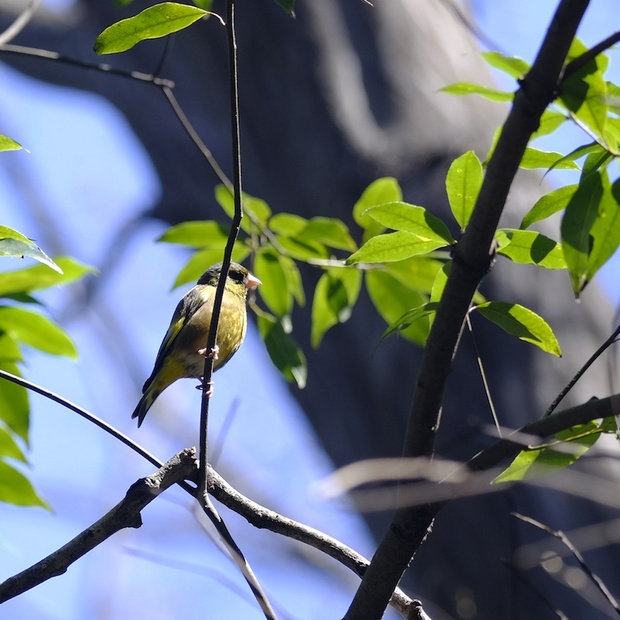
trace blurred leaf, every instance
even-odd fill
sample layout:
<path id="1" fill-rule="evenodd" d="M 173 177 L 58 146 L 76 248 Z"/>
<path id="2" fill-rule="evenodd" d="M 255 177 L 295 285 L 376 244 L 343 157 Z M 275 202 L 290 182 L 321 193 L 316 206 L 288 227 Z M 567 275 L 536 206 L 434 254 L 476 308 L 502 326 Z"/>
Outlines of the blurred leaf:
<path id="1" fill-rule="evenodd" d="M 439 302 L 443 294 L 448 278 L 449 274 L 451 270 L 452 262 L 447 262 L 449 263 L 444 264 L 441 269 L 437 273 L 431 290 L 430 301 L 433 302 Z"/>
<path id="2" fill-rule="evenodd" d="M 560 346 L 550 326 L 538 315 L 532 311 L 520 305 L 503 302 L 487 302 L 474 307 L 480 314 L 500 327 L 508 333 L 524 341 L 535 345 L 543 350 L 556 356 L 561 356 Z"/>
<path id="3" fill-rule="evenodd" d="M 274 364 L 288 381 L 294 381 L 301 390 L 305 387 L 307 376 L 307 365 L 304 354 L 288 334 L 286 334 L 281 324 L 271 317 L 260 314 L 258 318 L 258 327 L 269 354 Z"/>
<path id="4" fill-rule="evenodd" d="M 188 261 L 178 273 L 172 286 L 173 289 L 179 286 L 189 283 L 195 283 L 210 266 L 218 262 L 222 262 L 226 241 L 222 242 L 221 239 L 219 243 L 215 243 L 209 248 L 195 252 Z M 244 244 L 240 242 L 235 244 L 232 255 L 232 260 L 239 263 L 243 262 L 250 252 L 249 248 Z"/>
<path id="5" fill-rule="evenodd" d="M 447 245 L 446 241 L 436 235 L 430 238 L 403 231 L 398 231 L 391 233 L 378 235 L 371 238 L 358 250 L 349 257 L 345 262 L 349 265 L 365 262 L 370 263 L 378 263 L 402 260 L 414 256 L 424 254 Z"/>
<path id="6" fill-rule="evenodd" d="M 36 260 L 44 264 L 58 272 L 62 272 L 59 266 L 36 245 L 29 239 L 22 234 L 15 230 L 5 226 L 0 226 L 0 256 L 10 256 L 23 258 L 27 256 Z"/>
<path id="7" fill-rule="evenodd" d="M 471 95 L 476 94 L 495 102 L 504 102 L 508 103 L 513 101 L 514 97 L 514 93 L 497 90 L 480 85 L 467 82 L 458 82 L 440 89 L 441 92 L 458 96 Z"/>
<path id="8" fill-rule="evenodd" d="M 2 362 L 8 361 L 9 362 L 20 362 L 24 360 L 18 342 L 5 333 L 0 333 L 0 368 Z"/>
<path id="9" fill-rule="evenodd" d="M 38 266 L 7 272 L 0 273 L 0 296 L 9 296 L 48 288 L 53 286 L 69 284 L 80 279 L 85 275 L 98 273 L 96 269 L 85 265 L 71 258 L 63 257 L 55 259 L 60 271 L 51 271 L 47 266 Z"/>
<path id="10" fill-rule="evenodd" d="M 416 308 L 427 302 L 428 297 L 420 292 L 408 286 L 385 270 L 374 269 L 365 273 L 366 287 L 373 304 L 388 325 L 391 325 L 401 318 L 408 311 L 412 308 Z M 418 320 L 411 323 L 409 327 L 400 332 L 406 339 L 416 344 L 423 346 L 428 335 L 428 320 Z"/>
<path id="11" fill-rule="evenodd" d="M 15 141 L 9 137 L 4 135 L 0 135 L 0 151 L 11 151 L 23 149 L 22 145 Z"/>
<path id="12" fill-rule="evenodd" d="M 560 153 L 540 151 L 531 147 L 527 147 L 520 163 L 520 167 L 526 169 L 533 169 L 546 168 L 579 170 L 579 167 L 573 160 L 567 159 Z"/>
<path id="13" fill-rule="evenodd" d="M 546 236 L 536 232 L 513 229 L 499 229 L 496 236 L 499 246 L 498 253 L 505 256 L 514 262 L 524 264 L 534 264 L 549 269 L 565 269 L 566 265 L 561 245 Z"/>
<path id="14" fill-rule="evenodd" d="M 241 228 L 248 233 L 252 233 L 256 227 L 253 221 L 257 222 L 261 227 L 267 227 L 268 220 L 271 216 L 271 209 L 264 200 L 242 193 L 242 202 L 244 213 L 241 224 Z M 231 219 L 234 217 L 234 199 L 233 195 L 228 188 L 223 185 L 218 185 L 215 189 L 215 196 L 216 200 Z"/>
<path id="15" fill-rule="evenodd" d="M 294 260 L 287 256 L 279 255 L 279 261 L 283 269 L 286 278 L 287 288 L 299 306 L 304 306 L 306 299 L 300 272 Z"/>
<path id="16" fill-rule="evenodd" d="M 226 244 L 229 232 L 226 227 L 214 221 L 186 221 L 171 227 L 162 234 L 156 241 L 183 245 L 195 248 L 209 247 L 217 243 L 219 247 Z"/>
<path id="17" fill-rule="evenodd" d="M 541 221 L 566 208 L 578 188 L 577 183 L 559 188 L 541 197 L 524 217 L 520 225 L 521 230 L 527 228 L 535 222 Z"/>
<path id="18" fill-rule="evenodd" d="M 609 111 L 617 115 L 620 115 L 620 86 L 608 81 L 606 84 L 607 96 L 607 104 Z M 608 117 L 608 121 L 610 120 Z"/>
<path id="19" fill-rule="evenodd" d="M 360 198 L 355 204 L 353 208 L 353 217 L 356 223 L 364 229 L 363 241 L 366 241 L 373 236 L 385 230 L 378 222 L 368 216 L 367 211 L 370 207 L 402 200 L 402 191 L 396 178 L 386 177 L 377 180 L 370 184 L 362 194 Z"/>
<path id="20" fill-rule="evenodd" d="M 293 7 L 294 9 L 295 0 L 275 0 L 277 4 L 285 10 L 290 16 L 294 16 Z"/>
<path id="21" fill-rule="evenodd" d="M 130 49 L 140 42 L 149 39 L 160 38 L 181 30 L 211 13 L 197 7 L 171 2 L 165 2 L 150 7 L 134 16 L 115 23 L 104 30 L 97 38 L 94 45 L 94 50 L 98 55 L 123 52 Z"/>
<path id="22" fill-rule="evenodd" d="M 67 356 L 73 359 L 77 358 L 77 351 L 74 344 L 65 332 L 53 322 L 41 315 L 21 308 L 4 306 L 0 306 L 0 331 L 4 332 L 19 341 L 50 354 Z"/>
<path id="23" fill-rule="evenodd" d="M 481 55 L 486 62 L 491 66 L 502 71 L 515 79 L 520 79 L 529 71 L 530 65 L 523 59 L 518 57 L 508 56 L 496 51 L 491 51 L 487 52 L 482 52 Z"/>
<path id="24" fill-rule="evenodd" d="M 443 243 L 441 245 L 448 245 L 454 242 L 449 230 L 442 220 L 433 215 L 423 207 L 417 206 L 402 202 L 392 202 L 368 208 L 365 213 L 386 227 L 394 230 L 412 233 L 423 239 L 433 239 Z"/>
<path id="25" fill-rule="evenodd" d="M 285 236 L 294 236 L 300 233 L 306 225 L 308 221 L 307 219 L 298 215 L 289 213 L 279 213 L 272 216 L 269 221 L 269 227 L 271 231 L 277 234 Z"/>
<path id="26" fill-rule="evenodd" d="M 347 226 L 340 220 L 334 218 L 318 217 L 313 217 L 301 231 L 297 235 L 298 241 L 313 243 L 317 242 L 332 248 L 353 251 L 358 247 L 350 235 Z"/>
<path id="27" fill-rule="evenodd" d="M 20 506 L 38 506 L 51 510 L 50 505 L 38 495 L 31 483 L 22 473 L 5 462 L 0 461 L 0 501 Z"/>
<path id="28" fill-rule="evenodd" d="M 468 151 L 452 162 L 446 177 L 446 190 L 451 210 L 462 231 L 465 229 L 475 205 L 483 180 L 483 171 L 481 162 L 473 151 Z"/>
<path id="29" fill-rule="evenodd" d="M 515 458 L 509 467 L 494 479 L 492 483 L 510 482 L 535 479 L 554 473 L 571 465 L 588 451 L 601 435 L 602 427 L 597 421 L 592 421 L 585 424 L 576 426 L 560 433 L 555 436 L 560 443 L 554 442 L 549 446 L 539 449 L 521 451 Z"/>
<path id="30" fill-rule="evenodd" d="M 322 275 L 317 284 L 313 300 L 312 313 L 312 326 L 311 343 L 314 348 L 318 348 L 324 335 L 330 328 L 339 323 L 343 323 L 347 321 L 357 300 L 361 286 L 362 274 L 358 269 L 333 268 L 328 270 Z"/>
<path id="31" fill-rule="evenodd" d="M 410 289 L 425 293 L 430 293 L 434 283 L 437 273 L 443 267 L 443 262 L 434 259 L 422 256 L 418 257 L 413 257 L 401 261 L 388 263 L 383 267 L 382 271 L 391 275 L 391 276 Z"/>
<path id="32" fill-rule="evenodd" d="M 254 262 L 254 274 L 263 282 L 258 291 L 261 298 L 262 298 L 268 309 L 280 319 L 291 314 L 293 303 L 293 297 L 288 288 L 287 278 L 282 264 L 279 259 L 279 255 L 271 248 L 263 246 L 257 251 Z"/>
<path id="33" fill-rule="evenodd" d="M 28 462 L 22 450 L 12 436 L 4 427 L 0 426 L 0 458 L 11 458 L 26 463 Z"/>
<path id="34" fill-rule="evenodd" d="M 211 11 L 213 3 L 213 0 L 193 0 L 194 4 L 200 8 L 206 11 Z"/>
<path id="35" fill-rule="evenodd" d="M 4 379 L 0 379 L 0 419 L 4 421 L 10 430 L 18 436 L 28 445 L 29 440 L 28 438 L 29 432 L 29 405 L 28 394 L 26 389 L 14 383 Z M 17 376 L 22 376 L 16 364 L 8 361 L 1 361 L 0 367 L 5 371 Z"/>

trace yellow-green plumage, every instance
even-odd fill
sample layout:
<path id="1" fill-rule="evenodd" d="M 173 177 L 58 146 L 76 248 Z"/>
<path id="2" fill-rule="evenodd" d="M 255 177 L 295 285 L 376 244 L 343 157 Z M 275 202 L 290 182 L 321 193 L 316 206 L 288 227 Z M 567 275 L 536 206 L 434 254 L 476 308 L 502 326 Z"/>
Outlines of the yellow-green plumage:
<path id="1" fill-rule="evenodd" d="M 180 378 L 201 378 L 204 370 L 206 346 L 217 285 L 223 264 L 219 263 L 210 267 L 201 277 L 196 285 L 180 301 L 174 313 L 169 327 L 159 349 L 153 370 L 143 387 L 143 395 L 131 417 L 138 418 L 138 427 L 142 424 L 148 410 L 161 392 Z M 218 335 L 216 343 L 218 348 L 217 357 L 214 362 L 214 371 L 224 366 L 239 348 L 245 336 L 247 322 L 246 301 L 248 289 L 256 288 L 261 282 L 244 267 L 236 263 L 231 263 L 225 287 L 218 327 Z"/>

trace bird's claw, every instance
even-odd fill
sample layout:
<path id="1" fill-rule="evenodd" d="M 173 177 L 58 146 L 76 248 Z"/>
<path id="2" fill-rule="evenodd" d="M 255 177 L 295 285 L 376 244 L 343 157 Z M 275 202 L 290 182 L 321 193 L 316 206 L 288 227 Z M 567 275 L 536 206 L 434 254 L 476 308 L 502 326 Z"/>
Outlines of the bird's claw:
<path id="1" fill-rule="evenodd" d="M 212 358 L 214 361 L 218 360 L 219 354 L 219 346 L 216 344 L 211 350 L 211 352 L 207 354 L 207 350 L 208 349 L 204 348 L 198 350 L 198 354 L 201 355 Z"/>

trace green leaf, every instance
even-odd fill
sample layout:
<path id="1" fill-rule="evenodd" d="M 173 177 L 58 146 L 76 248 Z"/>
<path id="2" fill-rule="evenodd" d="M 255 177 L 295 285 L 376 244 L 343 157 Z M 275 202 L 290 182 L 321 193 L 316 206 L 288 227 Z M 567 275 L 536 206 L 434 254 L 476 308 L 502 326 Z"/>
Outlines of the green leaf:
<path id="1" fill-rule="evenodd" d="M 401 261 L 388 263 L 383 266 L 382 271 L 388 273 L 399 282 L 411 290 L 423 293 L 430 293 L 435 281 L 438 271 L 440 271 L 444 263 L 439 260 L 423 257 L 414 257 Z"/>
<path id="2" fill-rule="evenodd" d="M 564 157 L 561 153 L 540 151 L 531 147 L 527 147 L 520 163 L 520 167 L 526 169 L 532 169 L 547 168 L 580 170 L 579 166 L 573 161 Z"/>
<path id="3" fill-rule="evenodd" d="M 130 49 L 140 42 L 149 39 L 160 38 L 181 30 L 211 13 L 197 7 L 171 2 L 165 2 L 150 7 L 144 10 L 137 15 L 117 22 L 105 29 L 97 38 L 94 45 L 94 50 L 98 55 L 123 52 Z"/>
<path id="4" fill-rule="evenodd" d="M 482 52 L 481 55 L 486 62 L 491 66 L 502 71 L 515 79 L 520 79 L 529 71 L 530 65 L 523 58 L 508 56 L 496 51 L 490 51 L 488 52 Z"/>
<path id="5" fill-rule="evenodd" d="M 23 258 L 27 256 L 36 260 L 59 272 L 63 270 L 35 244 L 29 239 L 22 234 L 15 230 L 5 226 L 0 226 L 0 256 L 10 256 Z"/>
<path id="6" fill-rule="evenodd" d="M 605 137 L 605 127 L 607 116 L 607 88 L 603 73 L 608 61 L 607 57 L 601 54 L 563 80 L 560 87 L 560 102 L 564 104 L 578 123 L 586 128 L 595 136 L 604 141 Z M 575 39 L 569 52 L 567 60 L 572 60 L 580 56 L 587 51 L 587 47 L 577 39 Z"/>
<path id="7" fill-rule="evenodd" d="M 258 291 L 260 296 L 263 300 L 268 309 L 280 319 L 290 315 L 293 304 L 293 297 L 288 288 L 287 277 L 283 266 L 279 259 L 279 255 L 271 248 L 263 246 L 258 251 L 255 257 L 254 266 L 254 274 L 263 282 Z"/>
<path id="8" fill-rule="evenodd" d="M 281 248 L 291 257 L 297 260 L 306 261 L 313 259 L 325 259 L 329 258 L 329 252 L 323 244 L 300 240 L 296 237 L 292 237 L 276 235 L 276 241 Z"/>
<path id="9" fill-rule="evenodd" d="M 38 506 L 51 510 L 50 505 L 38 495 L 31 483 L 21 472 L 4 462 L 0 460 L 0 501 L 20 506 Z"/>
<path id="10" fill-rule="evenodd" d="M 513 101 L 515 93 L 511 92 L 502 91 L 471 83 L 465 82 L 458 82 L 440 89 L 441 92 L 458 96 L 472 95 L 475 94 L 495 102 L 504 102 L 509 103 Z"/>
<path id="11" fill-rule="evenodd" d="M 27 293 L 59 285 L 65 285 L 76 281 L 88 274 L 96 274 L 97 270 L 68 257 L 56 258 L 56 264 L 61 271 L 51 271 L 47 266 L 37 266 L 8 272 L 0 273 L 0 296 L 10 296 L 22 293 Z"/>
<path id="12" fill-rule="evenodd" d="M 288 381 L 294 381 L 301 390 L 305 387 L 307 376 L 307 365 L 305 357 L 301 350 L 284 330 L 281 324 L 272 317 L 265 315 L 258 315 L 258 327 L 269 354 L 274 364 Z"/>
<path id="13" fill-rule="evenodd" d="M 22 145 L 5 135 L 0 135 L 0 151 L 11 151 L 23 149 Z"/>
<path id="14" fill-rule="evenodd" d="M 246 232 L 250 234 L 254 232 L 257 224 L 265 228 L 271 215 L 271 210 L 265 201 L 254 197 L 243 192 L 242 197 L 242 204 L 244 212 L 244 216 L 241 222 L 241 228 Z M 235 211 L 233 194 L 225 185 L 218 185 L 215 189 L 215 198 L 228 216 L 232 219 Z"/>
<path id="15" fill-rule="evenodd" d="M 194 4 L 200 8 L 207 11 L 211 11 L 213 3 L 213 0 L 193 0 Z"/>
<path id="16" fill-rule="evenodd" d="M 520 225 L 521 230 L 527 228 L 534 223 L 545 219 L 566 208 L 578 188 L 578 184 L 574 184 L 565 186 L 551 192 L 541 197 L 524 217 Z"/>
<path id="17" fill-rule="evenodd" d="M 200 250 L 193 254 L 189 260 L 178 273 L 172 286 L 173 289 L 179 286 L 189 283 L 195 283 L 210 266 L 218 262 L 222 262 L 226 241 L 217 243 L 214 243 L 210 248 Z M 233 249 L 232 260 L 239 263 L 243 262 L 250 252 L 249 248 L 244 243 L 236 243 Z"/>
<path id="18" fill-rule="evenodd" d="M 382 341 L 394 333 L 403 333 L 410 327 L 418 322 L 422 322 L 422 328 L 426 334 L 424 340 L 421 344 L 425 342 L 431 321 L 434 317 L 438 306 L 438 302 L 430 302 L 407 311 L 386 329 L 382 335 L 380 341 Z M 427 318 L 427 322 L 421 320 Z"/>
<path id="19" fill-rule="evenodd" d="M 451 210 L 462 231 L 465 229 L 475 205 L 483 180 L 483 171 L 481 162 L 473 151 L 469 151 L 456 159 L 450 166 L 446 179 L 446 190 Z"/>
<path id="20" fill-rule="evenodd" d="M 228 231 L 226 227 L 214 221 L 186 221 L 171 227 L 162 234 L 156 241 L 177 244 L 197 248 L 202 248 L 211 247 L 216 244 L 220 247 L 226 244 L 228 237 Z"/>
<path id="21" fill-rule="evenodd" d="M 609 191 L 607 175 L 595 170 L 594 174 L 582 175 L 578 188 L 568 203 L 561 225 L 561 239 L 564 255 L 569 271 L 574 292 L 578 296 L 594 274 L 590 272 L 590 254 L 592 250 L 593 239 L 591 235 L 591 231 L 600 213 L 602 217 L 605 211 L 613 210 L 610 200 L 614 200 Z"/>
<path id="22" fill-rule="evenodd" d="M 324 335 L 330 328 L 339 323 L 343 323 L 347 321 L 357 300 L 361 286 L 362 274 L 358 269 L 333 268 L 328 270 L 322 275 L 317 284 L 313 300 L 312 313 L 312 324 L 311 343 L 314 348 L 318 348 Z"/>
<path id="23" fill-rule="evenodd" d="M 367 187 L 360 198 L 355 204 L 353 208 L 353 217 L 355 221 L 364 231 L 363 241 L 366 241 L 373 236 L 383 231 L 384 227 L 366 213 L 369 208 L 374 206 L 402 200 L 402 191 L 396 179 L 389 177 L 376 180 Z"/>
<path id="24" fill-rule="evenodd" d="M 552 133 L 565 122 L 568 118 L 565 114 L 551 110 L 546 110 L 541 117 L 538 129 L 531 135 L 531 140 L 548 135 Z"/>
<path id="25" fill-rule="evenodd" d="M 8 362 L 19 362 L 23 361 L 21 350 L 17 341 L 6 334 L 0 333 L 0 363 L 7 361 Z"/>
<path id="26" fill-rule="evenodd" d="M 26 463 L 28 462 L 22 450 L 9 432 L 2 426 L 0 426 L 0 458 L 11 458 Z"/>
<path id="27" fill-rule="evenodd" d="M 448 245 L 454 242 L 449 230 L 442 220 L 433 215 L 423 207 L 417 206 L 402 202 L 392 202 L 368 208 L 365 213 L 385 227 L 414 234 L 422 239 L 439 241 L 442 245 Z"/>
<path id="28" fill-rule="evenodd" d="M 500 327 L 508 333 L 526 342 L 536 345 L 544 351 L 557 356 L 561 356 L 560 346 L 550 326 L 538 315 L 532 311 L 520 305 L 503 302 L 487 302 L 474 307 L 480 314 Z"/>
<path id="29" fill-rule="evenodd" d="M 362 263 L 376 263 L 396 261 L 423 254 L 447 245 L 446 241 L 436 235 L 430 237 L 404 231 L 397 231 L 392 233 L 379 235 L 372 237 L 357 251 L 345 261 L 347 265 Z"/>
<path id="30" fill-rule="evenodd" d="M 350 235 L 347 226 L 339 219 L 323 217 L 313 217 L 307 224 L 297 235 L 297 239 L 303 242 L 318 243 L 332 248 L 353 251 L 358 247 Z"/>
<path id="31" fill-rule="evenodd" d="M 28 445 L 29 425 L 29 406 L 28 393 L 26 389 L 14 383 L 4 379 L 0 379 L 0 419 L 3 420 L 10 430 L 22 439 Z M 17 376 L 22 376 L 16 364 L 9 361 L 1 361 L 0 367 L 5 371 Z"/>
<path id="32" fill-rule="evenodd" d="M 608 81 L 606 82 L 607 98 L 606 102 L 610 112 L 620 116 L 620 86 Z M 608 117 L 608 121 L 610 120 Z"/>
<path id="33" fill-rule="evenodd" d="M 604 431 L 603 426 L 594 420 L 585 424 L 576 426 L 561 432 L 555 436 L 557 440 L 540 449 L 524 450 L 517 455 L 509 467 L 493 480 L 494 483 L 510 482 L 535 479 L 554 473 L 571 465 L 588 451 Z"/>
<path id="34" fill-rule="evenodd" d="M 367 290 L 373 304 L 388 325 L 391 325 L 397 321 L 412 308 L 416 308 L 428 302 L 428 296 L 402 282 L 391 273 L 386 270 L 373 269 L 365 273 L 365 279 Z M 428 335 L 428 320 L 417 320 L 410 323 L 409 327 L 399 330 L 402 336 L 411 342 L 423 346 Z"/>
<path id="35" fill-rule="evenodd" d="M 77 351 L 72 341 L 62 329 L 45 317 L 31 311 L 16 307 L 0 306 L 0 331 L 4 332 L 15 339 L 49 354 L 61 355 L 77 359 Z"/>
<path id="36" fill-rule="evenodd" d="M 540 233 L 514 229 L 499 229 L 496 236 L 499 246 L 498 253 L 517 263 L 537 265 L 549 269 L 565 269 L 566 265 L 561 245 Z"/>
<path id="37" fill-rule="evenodd" d="M 282 8 L 292 17 L 294 17 L 294 13 L 293 8 L 294 8 L 295 0 L 275 0 L 278 5 Z"/>
<path id="38" fill-rule="evenodd" d="M 277 234 L 285 236 L 296 236 L 301 232 L 308 223 L 307 219 L 295 214 L 285 213 L 279 213 L 272 216 L 269 221 L 269 227 L 271 231 Z"/>
<path id="39" fill-rule="evenodd" d="M 295 261 L 287 256 L 279 255 L 279 261 L 283 269 L 286 278 L 287 288 L 299 306 L 304 306 L 306 300 L 301 275 Z"/>

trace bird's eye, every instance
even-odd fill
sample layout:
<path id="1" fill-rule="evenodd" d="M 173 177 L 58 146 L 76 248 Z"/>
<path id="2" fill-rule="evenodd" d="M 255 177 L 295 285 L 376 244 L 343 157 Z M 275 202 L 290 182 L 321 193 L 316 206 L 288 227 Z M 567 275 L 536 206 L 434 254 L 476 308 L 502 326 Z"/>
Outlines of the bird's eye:
<path id="1" fill-rule="evenodd" d="M 244 275 L 242 272 L 236 271 L 230 271 L 229 273 L 229 277 L 234 280 L 240 282 L 244 281 Z"/>

